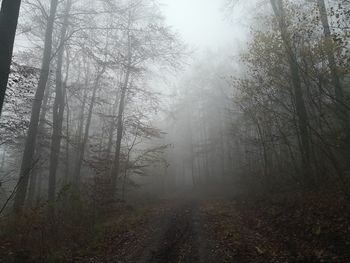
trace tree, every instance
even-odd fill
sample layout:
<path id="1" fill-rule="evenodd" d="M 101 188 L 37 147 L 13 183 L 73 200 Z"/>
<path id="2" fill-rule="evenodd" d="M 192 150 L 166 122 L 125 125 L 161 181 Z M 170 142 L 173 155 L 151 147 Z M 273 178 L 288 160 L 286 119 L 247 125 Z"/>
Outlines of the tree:
<path id="1" fill-rule="evenodd" d="M 123 76 L 123 81 L 121 87 L 117 120 L 117 134 L 114 159 L 111 171 L 112 191 L 112 195 L 115 196 L 117 183 L 120 171 L 121 144 L 123 136 L 123 116 L 125 108 L 125 100 L 130 90 L 130 85 L 131 81 L 141 75 L 145 70 L 149 61 L 171 67 L 176 68 L 180 57 L 184 51 L 182 46 L 177 40 L 176 36 L 172 34 L 170 30 L 163 25 L 163 19 L 158 16 L 158 8 L 152 4 L 145 1 L 140 1 L 136 3 L 130 1 L 125 9 L 127 10 L 126 15 L 123 22 L 125 30 L 123 32 L 123 49 L 121 65 Z"/>
<path id="2" fill-rule="evenodd" d="M 72 0 L 67 0 L 64 15 L 63 21 L 60 34 L 60 39 L 59 48 L 57 56 L 56 75 L 56 94 L 54 102 L 53 111 L 53 129 L 51 143 L 50 159 L 49 176 L 49 180 L 48 193 L 50 208 L 50 213 L 53 217 L 54 211 L 54 205 L 56 193 L 56 175 L 61 146 L 62 132 L 64 113 L 65 105 L 66 89 L 68 74 L 63 82 L 62 72 L 64 51 L 65 47 L 66 36 L 69 24 L 69 15 L 72 4 Z"/>
<path id="3" fill-rule="evenodd" d="M 303 169 L 302 170 L 305 184 L 310 186 L 313 182 L 313 173 L 310 160 L 310 146 L 309 129 L 309 125 L 308 116 L 304 100 L 304 97 L 302 89 L 300 76 L 299 72 L 297 59 L 292 46 L 289 39 L 289 35 L 286 22 L 285 20 L 286 18 L 282 0 L 271 0 L 271 4 L 275 15 L 279 24 L 280 31 L 285 50 L 289 59 L 289 65 L 291 73 L 294 92 L 295 104 L 298 121 L 301 143 L 302 165 Z"/>
<path id="4" fill-rule="evenodd" d="M 0 117 L 1 115 L 3 106 L 9 77 L 14 43 L 17 26 L 20 8 L 21 0 L 3 0 L 1 4 L 0 17 Z"/>
<path id="5" fill-rule="evenodd" d="M 46 27 L 44 48 L 41 69 L 38 86 L 36 92 L 32 107 L 31 118 L 23 154 L 23 157 L 18 182 L 19 180 L 18 189 L 15 197 L 14 208 L 14 212 L 19 215 L 22 214 L 29 180 L 29 174 L 33 164 L 33 158 L 35 150 L 39 120 L 41 107 L 44 94 L 48 78 L 50 68 L 50 64 L 52 56 L 52 37 L 54 26 L 55 17 L 58 4 L 58 0 L 52 0 L 50 7 L 50 14 L 48 18 Z"/>
<path id="6" fill-rule="evenodd" d="M 325 1 L 323 0 L 317 0 L 317 3 L 320 14 L 320 19 L 322 23 L 324 34 L 325 42 L 325 46 L 329 68 L 330 68 L 332 80 L 335 92 L 335 102 L 337 110 L 339 113 L 342 126 L 346 135 L 346 145 L 349 146 L 350 144 L 350 136 L 349 121 L 348 110 L 345 106 L 345 102 L 344 91 L 340 79 L 337 65 L 334 53 L 333 46 L 334 46 L 331 33 Z"/>

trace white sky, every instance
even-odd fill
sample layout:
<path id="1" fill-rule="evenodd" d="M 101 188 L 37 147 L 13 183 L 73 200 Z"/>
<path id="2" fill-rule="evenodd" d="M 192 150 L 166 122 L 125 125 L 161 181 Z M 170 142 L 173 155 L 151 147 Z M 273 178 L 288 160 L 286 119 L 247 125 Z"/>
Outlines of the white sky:
<path id="1" fill-rule="evenodd" d="M 197 47 L 201 50 L 210 49 L 217 49 L 233 43 L 237 39 L 243 39 L 243 32 L 239 25 L 233 21 L 228 21 L 230 20 L 224 17 L 228 15 L 222 11 L 223 4 L 223 0 L 159 0 L 162 4 L 162 10 L 168 25 L 172 26 L 178 32 L 185 42 L 186 42 L 191 46 Z"/>

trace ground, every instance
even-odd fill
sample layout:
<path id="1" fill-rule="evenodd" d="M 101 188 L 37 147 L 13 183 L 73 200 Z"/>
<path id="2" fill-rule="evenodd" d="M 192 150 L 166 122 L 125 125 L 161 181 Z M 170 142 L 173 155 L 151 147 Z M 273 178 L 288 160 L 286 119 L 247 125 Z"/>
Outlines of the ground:
<path id="1" fill-rule="evenodd" d="M 214 263 L 221 262 L 346 262 L 350 262 L 350 215 L 346 200 L 339 195 L 321 191 L 287 195 L 289 194 L 278 195 L 249 197 L 242 195 L 229 198 L 225 197 L 205 198 L 183 194 L 181 198 L 176 198 L 165 200 L 150 209 L 146 214 L 144 224 L 138 225 L 133 237 L 115 245 L 113 256 L 111 260 L 97 256 L 95 260 L 89 261 L 86 257 L 82 262 L 149 262 L 156 263 L 167 262 L 171 263 L 190 262 Z M 119 252 L 123 247 L 127 248 L 125 252 Z"/>
<path id="2" fill-rule="evenodd" d="M 241 195 L 229 197 L 206 197 L 184 193 L 179 196 L 156 201 L 141 208 L 130 207 L 122 214 L 112 216 L 101 225 L 93 238 L 76 244 L 75 249 L 70 245 L 64 252 L 64 257 L 47 258 L 43 261 L 32 260 L 26 262 L 67 262 L 90 263 L 116 263 L 120 262 L 160 263 L 201 262 L 205 263 L 234 262 L 350 262 L 350 216 L 348 202 L 342 195 L 321 191 L 295 194 L 249 196 Z M 5 255 L 9 247 L 3 244 L 0 248 L 0 255 Z M 10 262 L 5 260 L 0 262 Z"/>

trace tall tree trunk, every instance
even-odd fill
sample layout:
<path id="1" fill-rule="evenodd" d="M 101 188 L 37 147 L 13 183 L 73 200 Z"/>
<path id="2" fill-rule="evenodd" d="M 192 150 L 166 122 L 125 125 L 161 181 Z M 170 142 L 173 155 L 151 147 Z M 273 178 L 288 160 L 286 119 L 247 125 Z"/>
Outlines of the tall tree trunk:
<path id="1" fill-rule="evenodd" d="M 258 118 L 254 115 L 254 113 L 249 110 L 248 109 L 247 113 L 250 117 L 252 121 L 256 127 L 256 129 L 258 136 L 258 143 L 260 140 L 259 147 L 260 151 L 260 155 L 261 155 L 263 160 L 264 180 L 263 182 L 268 186 L 270 181 L 269 174 L 268 156 L 266 143 L 265 142 L 263 130 L 260 123 Z"/>
<path id="2" fill-rule="evenodd" d="M 301 142 L 301 157 L 303 177 L 304 183 L 307 185 L 313 185 L 313 175 L 311 163 L 310 152 L 309 124 L 308 116 L 304 100 L 300 76 L 298 66 L 297 59 L 289 39 L 285 17 L 284 9 L 282 0 L 270 0 L 273 10 L 277 19 L 278 19 L 282 40 L 288 57 L 288 61 L 291 73 L 292 83 L 294 91 L 294 97 L 297 117 L 298 119 L 298 125 Z"/>
<path id="3" fill-rule="evenodd" d="M 3 149 L 3 151 L 1 161 L 0 169 L 2 172 L 5 168 L 5 164 L 6 152 L 6 145 Z"/>
<path id="4" fill-rule="evenodd" d="M 222 116 L 221 111 L 219 111 L 220 119 L 220 127 L 219 125 L 220 130 L 219 134 L 220 140 L 220 157 L 221 175 L 221 179 L 223 183 L 226 179 L 226 162 L 225 157 L 226 159 L 225 148 L 225 141 L 223 128 L 224 126 L 224 120 L 220 117 Z"/>
<path id="5" fill-rule="evenodd" d="M 130 156 L 131 152 L 133 149 L 135 145 L 137 138 L 138 128 L 140 127 L 137 127 L 133 141 L 129 149 L 128 149 L 126 161 L 124 172 L 123 182 L 122 189 L 122 200 L 125 201 L 126 201 L 126 193 L 127 181 L 129 168 L 130 160 Z"/>
<path id="6" fill-rule="evenodd" d="M 64 15 L 63 24 L 61 29 L 60 38 L 59 48 L 57 56 L 56 79 L 56 92 L 53 109 L 53 129 L 51 141 L 50 157 L 49 174 L 48 196 L 49 208 L 49 213 L 52 217 L 54 214 L 54 204 L 55 200 L 56 180 L 56 176 L 59 159 L 61 141 L 62 137 L 63 118 L 64 118 L 65 101 L 66 83 L 63 83 L 62 78 L 63 57 L 64 53 L 64 46 L 69 20 L 69 14 L 72 4 L 71 0 L 67 0 L 66 7 Z"/>
<path id="7" fill-rule="evenodd" d="M 112 198 L 116 198 L 116 190 L 117 182 L 119 175 L 120 165 L 121 143 L 123 135 L 123 117 L 125 105 L 125 100 L 129 83 L 130 76 L 131 72 L 131 61 L 132 57 L 131 44 L 131 38 L 129 30 L 128 32 L 128 46 L 127 63 L 125 76 L 123 84 L 121 88 L 121 91 L 119 105 L 117 121 L 117 135 L 116 142 L 115 157 L 113 165 L 111 171 L 111 184 Z M 130 20 L 129 25 L 130 27 Z"/>
<path id="8" fill-rule="evenodd" d="M 69 126 L 70 118 L 70 110 L 68 100 L 67 91 L 66 94 L 66 151 L 65 158 L 66 156 L 65 164 L 64 183 L 65 186 L 68 182 L 70 167 L 70 131 L 69 133 L 70 125 Z"/>
<path id="9" fill-rule="evenodd" d="M 45 131 L 46 117 L 47 111 L 48 113 L 49 98 L 51 95 L 50 83 L 50 79 L 48 79 L 46 86 L 43 102 L 41 109 L 38 130 L 38 138 L 36 146 L 36 151 L 35 156 L 41 158 L 43 148 Z M 30 177 L 29 191 L 28 196 L 28 203 L 29 207 L 33 206 L 36 202 L 38 205 L 41 199 L 42 189 L 42 184 L 43 172 L 40 167 L 35 167 Z"/>
<path id="10" fill-rule="evenodd" d="M 210 147 L 210 143 L 208 135 L 206 123 L 204 113 L 202 116 L 202 124 L 203 142 L 203 149 L 205 160 L 204 158 L 205 167 L 206 179 L 206 183 L 210 183 L 209 182 L 211 175 L 211 169 L 209 159 Z"/>
<path id="11" fill-rule="evenodd" d="M 193 115 L 192 111 L 190 107 L 190 103 L 188 100 L 186 103 L 186 108 L 187 122 L 186 127 L 187 125 L 187 132 L 189 136 L 189 143 L 190 153 L 191 171 L 191 175 L 193 187 L 195 187 L 197 183 L 197 181 L 195 175 L 195 162 L 194 145 L 193 130 L 192 125 Z"/>
<path id="12" fill-rule="evenodd" d="M 117 92 L 115 99 L 114 106 L 113 104 L 112 117 L 113 119 L 111 120 L 109 129 L 108 130 L 108 143 L 107 148 L 106 159 L 109 161 L 111 153 L 113 141 L 113 137 L 116 123 L 115 122 L 115 118 L 114 120 L 116 113 L 117 115 L 118 105 L 119 93 Z"/>
<path id="13" fill-rule="evenodd" d="M 319 10 L 324 33 L 326 48 L 327 58 L 329 63 L 329 67 L 331 71 L 332 79 L 335 90 L 335 94 L 337 102 L 339 103 L 343 103 L 344 101 L 344 95 L 342 86 L 339 77 L 335 58 L 334 54 L 331 48 L 333 43 L 328 18 L 326 6 L 324 0 L 317 0 L 317 3 Z"/>
<path id="14" fill-rule="evenodd" d="M 87 82 L 88 76 L 86 76 L 85 88 L 83 97 L 83 101 L 81 107 L 80 114 L 79 119 L 80 117 L 80 123 L 79 123 L 76 137 L 76 141 L 77 145 L 76 150 L 76 155 L 74 169 L 73 179 L 73 183 L 77 188 L 80 181 L 80 172 L 79 174 L 75 173 L 77 170 L 77 166 L 79 161 L 80 155 L 80 151 L 82 143 L 83 131 L 85 119 L 84 117 L 85 113 L 85 107 L 87 102 L 88 88 L 88 80 Z"/>
<path id="15" fill-rule="evenodd" d="M 12 59 L 13 49 L 19 15 L 21 0 L 2 0 L 0 14 L 0 117 L 1 115 L 6 91 L 7 87 L 10 70 L 11 63 Z"/>
<path id="16" fill-rule="evenodd" d="M 335 91 L 335 95 L 336 103 L 337 107 L 336 108 L 341 118 L 341 123 L 344 130 L 346 132 L 348 143 L 350 142 L 350 135 L 349 118 L 347 110 L 344 106 L 345 101 L 344 100 L 344 93 L 342 85 L 340 79 L 337 65 L 333 50 L 332 49 L 333 42 L 327 12 L 326 6 L 324 0 L 317 0 L 317 3 L 323 28 L 324 33 L 327 58 Z"/>
<path id="17" fill-rule="evenodd" d="M 42 151 L 43 138 L 46 119 L 47 107 L 49 99 L 50 94 L 49 83 L 50 81 L 48 80 L 44 95 L 42 108 L 41 108 L 39 124 L 38 129 L 38 138 L 36 146 L 36 151 L 35 156 L 39 157 L 40 158 Z M 28 193 L 27 203 L 29 207 L 32 207 L 34 204 L 35 195 L 40 195 L 39 188 L 41 189 L 41 178 L 42 177 L 38 178 L 40 173 L 40 167 L 35 167 L 31 172 Z"/>
<path id="18" fill-rule="evenodd" d="M 125 105 L 125 101 L 131 70 L 130 60 L 129 58 L 128 68 L 127 66 L 124 82 L 122 87 L 120 99 L 119 103 L 119 107 L 117 121 L 117 137 L 116 142 L 115 157 L 113 165 L 111 171 L 112 192 L 112 196 L 115 197 L 116 193 L 117 179 L 118 181 L 120 166 L 121 142 L 122 141 L 123 133 L 123 117 Z"/>
<path id="19" fill-rule="evenodd" d="M 190 148 L 191 170 L 191 175 L 193 187 L 194 187 L 198 184 L 197 183 L 195 172 L 195 159 L 194 150 L 193 139 L 192 128 L 190 128 Z"/>
<path id="20" fill-rule="evenodd" d="M 80 176 L 82 164 L 84 157 L 86 145 L 88 141 L 90 127 L 92 116 L 94 106 L 99 85 L 100 80 L 106 69 L 106 66 L 104 65 L 102 70 L 97 75 L 94 83 L 93 92 L 90 102 L 89 108 L 88 110 L 88 114 L 84 131 L 84 135 L 81 143 L 79 149 L 77 162 L 74 170 L 74 174 L 75 180 L 74 184 L 77 189 L 79 189 L 80 181 Z M 81 128 L 82 130 L 82 125 Z"/>
<path id="21" fill-rule="evenodd" d="M 33 165 L 33 157 L 35 150 L 37 135 L 39 119 L 41 107 L 46 85 L 48 78 L 51 58 L 52 48 L 52 37 L 54 25 L 55 15 L 57 10 L 58 0 L 52 0 L 50 7 L 50 14 L 47 21 L 45 36 L 44 52 L 43 57 L 41 70 L 38 85 L 33 103 L 31 117 L 23 155 L 19 177 L 18 189 L 16 193 L 14 205 L 14 212 L 17 214 L 21 214 L 23 211 L 24 202 L 26 197 L 27 189 L 29 178 L 29 173 Z"/>
<path id="22" fill-rule="evenodd" d="M 199 138 L 198 142 L 199 148 L 199 153 L 203 169 L 203 172 L 202 181 L 204 184 L 208 183 L 209 176 L 207 148 L 207 141 L 205 129 L 205 126 L 203 112 L 202 110 L 199 114 L 198 125 L 198 134 Z"/>

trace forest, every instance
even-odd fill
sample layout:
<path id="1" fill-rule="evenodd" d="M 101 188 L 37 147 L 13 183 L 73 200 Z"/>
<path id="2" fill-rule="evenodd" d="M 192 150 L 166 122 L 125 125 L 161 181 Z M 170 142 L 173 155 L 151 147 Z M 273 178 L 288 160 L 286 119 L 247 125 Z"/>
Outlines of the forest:
<path id="1" fill-rule="evenodd" d="M 350 0 L 345 0 L 180 0 L 0 0 L 0 263 L 109 263 L 115 262 L 156 263 L 281 262 L 302 263 L 325 262 L 350 263 Z"/>

